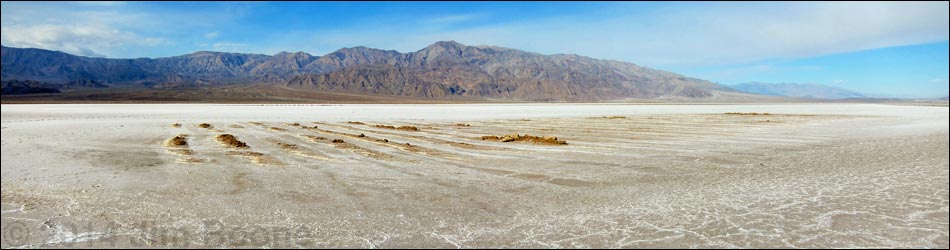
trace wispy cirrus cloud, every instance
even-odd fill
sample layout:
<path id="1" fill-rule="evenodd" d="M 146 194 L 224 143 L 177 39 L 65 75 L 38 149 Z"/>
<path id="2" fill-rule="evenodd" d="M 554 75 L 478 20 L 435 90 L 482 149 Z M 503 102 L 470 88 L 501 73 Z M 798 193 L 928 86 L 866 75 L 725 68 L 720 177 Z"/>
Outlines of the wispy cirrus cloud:
<path id="1" fill-rule="evenodd" d="M 229 52 L 245 52 L 241 50 L 248 48 L 249 45 L 245 43 L 227 42 L 219 42 L 211 45 L 211 47 L 214 51 Z"/>
<path id="2" fill-rule="evenodd" d="M 115 47 L 132 46 L 155 46 L 168 42 L 164 39 L 157 37 L 144 37 L 134 32 L 121 30 L 106 24 L 44 24 L 42 25 L 20 25 L 0 27 L 3 44 L 8 46 L 52 49 L 85 56 L 106 57 L 103 53 Z"/>
<path id="3" fill-rule="evenodd" d="M 76 2 L 72 2 L 78 5 L 93 6 L 108 7 L 123 6 L 127 4 L 127 1 L 80 1 Z"/>
<path id="4" fill-rule="evenodd" d="M 422 21 L 423 23 L 434 24 L 450 24 L 470 21 L 475 20 L 482 18 L 487 17 L 487 14 L 481 13 L 472 13 L 468 14 L 463 14 L 445 15 L 427 19 Z"/>
<path id="5" fill-rule="evenodd" d="M 118 47 L 139 46 L 154 46 L 167 41 L 159 37 L 146 36 L 122 27 L 123 24 L 133 24 L 141 17 L 135 14 L 123 13 L 115 8 L 125 6 L 125 2 L 78 2 L 56 3 L 28 3 L 2 2 L 2 22 L 0 38 L 5 46 L 42 48 L 61 51 L 85 56 L 106 57 L 111 49 Z"/>
<path id="6" fill-rule="evenodd" d="M 105 57 L 141 57 L 165 49 L 172 45 L 184 42 L 188 36 L 215 38 L 218 31 L 197 34 L 196 30 L 206 30 L 226 21 L 240 16 L 227 11 L 221 11 L 212 13 L 189 10 L 155 10 L 122 2 L 2 2 L 2 33 L 0 39 L 4 46 L 38 48 L 63 51 L 69 53 L 86 56 Z M 182 31 L 193 33 L 183 35 Z"/>
<path id="7" fill-rule="evenodd" d="M 216 31 L 214 32 L 205 33 L 204 36 L 204 37 L 208 39 L 213 39 L 217 38 L 220 34 L 219 32 Z"/>

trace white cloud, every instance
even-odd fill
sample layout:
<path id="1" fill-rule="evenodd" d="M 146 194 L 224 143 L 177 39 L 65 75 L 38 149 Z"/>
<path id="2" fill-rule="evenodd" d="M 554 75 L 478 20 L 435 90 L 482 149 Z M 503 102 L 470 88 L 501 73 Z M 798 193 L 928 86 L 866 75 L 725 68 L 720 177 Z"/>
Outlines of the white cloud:
<path id="1" fill-rule="evenodd" d="M 241 51 L 249 46 L 249 45 L 244 43 L 224 42 L 219 42 L 217 43 L 212 44 L 212 48 L 214 51 L 229 52 L 245 52 L 247 51 Z"/>
<path id="2" fill-rule="evenodd" d="M 216 32 L 210 32 L 205 34 L 204 37 L 208 39 L 214 39 L 218 37 L 219 36 L 219 32 L 215 31 Z"/>
<path id="3" fill-rule="evenodd" d="M 127 1 L 76 1 L 75 4 L 89 6 L 111 7 L 116 6 L 123 6 L 127 4 Z"/>
<path id="4" fill-rule="evenodd" d="M 196 48 L 179 46 L 183 44 L 194 44 L 188 39 L 200 39 L 205 37 L 207 31 L 229 23 L 246 15 L 246 6 L 237 3 L 234 8 L 218 10 L 153 8 L 139 4 L 106 2 L 75 2 L 66 4 L 42 2 L 13 2 L 3 1 L 2 6 L 2 42 L 4 46 L 41 48 L 88 56 L 129 57 L 150 57 L 176 55 L 192 52 Z M 217 39 L 219 33 L 215 31 L 210 36 Z"/>
<path id="5" fill-rule="evenodd" d="M 113 56 L 116 49 L 122 48 L 146 46 L 147 47 L 167 44 L 168 40 L 161 37 L 143 35 L 127 27 L 137 25 L 147 18 L 137 13 L 129 13 L 119 10 L 97 10 L 104 6 L 121 6 L 125 3 L 74 3 L 78 6 L 69 6 L 38 3 L 34 6 L 22 6 L 4 2 L 0 40 L 5 46 L 38 48 L 56 50 L 79 55 L 100 57 Z"/>
<path id="6" fill-rule="evenodd" d="M 483 14 L 459 14 L 455 15 L 449 15 L 428 19 L 423 21 L 423 23 L 436 24 L 447 24 L 458 23 L 463 22 L 470 21 L 486 16 Z"/>
<path id="7" fill-rule="evenodd" d="M 163 43 L 165 39 L 157 38 L 145 38 L 131 32 L 124 31 L 105 25 L 35 25 L 31 26 L 4 26 L 0 35 L 3 44 L 7 46 L 20 47 L 40 48 L 63 51 L 69 53 L 86 56 L 105 57 L 104 52 L 116 47 L 131 45 L 155 46 Z"/>

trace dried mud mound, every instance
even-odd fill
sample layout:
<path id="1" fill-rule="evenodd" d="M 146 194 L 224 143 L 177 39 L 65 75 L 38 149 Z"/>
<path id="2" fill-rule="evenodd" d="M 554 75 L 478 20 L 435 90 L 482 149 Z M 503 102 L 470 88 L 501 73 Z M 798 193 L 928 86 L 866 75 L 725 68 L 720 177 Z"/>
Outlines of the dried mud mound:
<path id="1" fill-rule="evenodd" d="M 249 146 L 244 142 L 239 140 L 234 136 L 230 134 L 222 134 L 216 137 L 217 141 L 228 147 L 237 148 L 249 148 Z"/>
<path id="2" fill-rule="evenodd" d="M 537 136 L 514 134 L 510 134 L 508 135 L 500 136 L 490 135 L 481 137 L 482 140 L 491 140 L 505 142 L 516 142 L 521 141 L 526 142 L 530 142 L 538 144 L 561 145 L 565 145 L 568 143 L 564 140 L 560 140 L 556 137 L 552 136 Z"/>
<path id="3" fill-rule="evenodd" d="M 197 125 L 199 128 L 210 129 L 214 127 L 211 124 L 207 123 L 202 123 Z"/>
<path id="4" fill-rule="evenodd" d="M 175 147 L 177 148 L 188 147 L 187 137 L 188 136 L 184 134 L 180 134 L 167 140 L 164 145 L 167 147 Z"/>
<path id="5" fill-rule="evenodd" d="M 723 113 L 726 115 L 733 115 L 752 116 L 764 115 L 762 116 L 772 115 L 769 113 L 758 113 L 752 112 L 748 113 L 732 112 Z"/>
<path id="6" fill-rule="evenodd" d="M 164 144 L 168 151 L 180 155 L 192 155 L 195 153 L 189 149 L 189 144 L 187 140 L 189 135 L 183 134 L 179 134 L 165 141 Z"/>

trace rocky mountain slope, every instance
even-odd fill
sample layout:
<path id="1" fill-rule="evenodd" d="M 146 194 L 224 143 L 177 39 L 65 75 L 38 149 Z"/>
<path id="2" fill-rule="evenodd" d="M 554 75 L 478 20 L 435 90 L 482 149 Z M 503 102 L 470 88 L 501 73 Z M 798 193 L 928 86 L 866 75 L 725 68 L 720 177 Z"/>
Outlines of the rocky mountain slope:
<path id="1" fill-rule="evenodd" d="M 630 98 L 697 98 L 708 97 L 730 89 L 717 84 L 668 72 L 641 67 L 631 63 L 595 59 L 574 55 L 546 55 L 499 47 L 467 46 L 451 41 L 443 41 L 409 53 L 363 47 L 346 48 L 321 56 L 315 56 L 301 52 L 294 53 L 284 52 L 274 55 L 209 52 L 197 52 L 185 55 L 165 58 L 112 59 L 83 57 L 60 52 L 37 49 L 2 48 L 2 80 L 34 80 L 85 88 L 97 88 L 112 85 L 153 88 L 186 88 L 243 83 L 273 82 L 298 89 L 429 98 L 476 97 L 476 98 L 546 101 L 612 100 Z"/>

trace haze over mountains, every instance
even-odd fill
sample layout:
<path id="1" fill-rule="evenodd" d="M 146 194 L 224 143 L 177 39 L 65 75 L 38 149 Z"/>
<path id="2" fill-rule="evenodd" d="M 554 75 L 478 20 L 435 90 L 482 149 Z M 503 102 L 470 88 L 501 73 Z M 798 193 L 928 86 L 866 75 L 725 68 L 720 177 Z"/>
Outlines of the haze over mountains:
<path id="1" fill-rule="evenodd" d="M 110 87 L 164 89 L 177 89 L 251 83 L 265 83 L 297 89 L 308 90 L 424 98 L 442 98 L 465 97 L 535 101 L 583 101 L 616 100 L 628 98 L 701 98 L 714 96 L 718 93 L 732 91 L 726 87 L 707 81 L 618 61 L 601 60 L 575 55 L 545 55 L 500 47 L 468 46 L 452 41 L 441 41 L 414 52 L 406 53 L 362 47 L 345 48 L 320 57 L 301 52 L 294 53 L 284 52 L 274 55 L 209 52 L 202 51 L 180 56 L 161 58 L 114 59 L 83 57 L 56 51 L 2 47 L 2 81 L 28 80 L 46 83 L 51 87 L 70 89 L 81 89 Z"/>
<path id="2" fill-rule="evenodd" d="M 779 96 L 818 99 L 834 99 L 861 98 L 865 97 L 864 95 L 848 89 L 812 83 L 765 83 L 756 82 L 752 83 L 745 83 L 730 86 L 737 90 L 750 93 L 773 96 Z"/>

